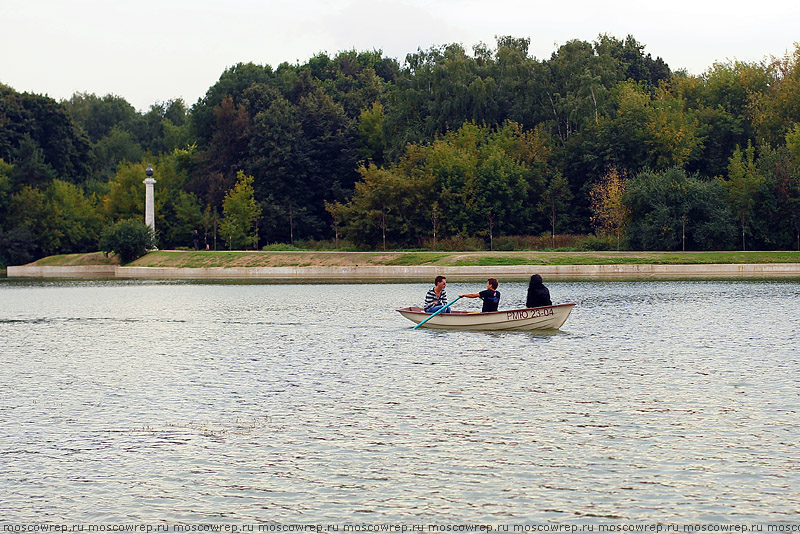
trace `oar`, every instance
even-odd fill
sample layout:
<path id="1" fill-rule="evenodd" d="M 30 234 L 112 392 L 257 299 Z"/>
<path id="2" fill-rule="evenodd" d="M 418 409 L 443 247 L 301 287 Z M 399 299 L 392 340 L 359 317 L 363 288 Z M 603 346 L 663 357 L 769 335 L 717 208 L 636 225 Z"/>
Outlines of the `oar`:
<path id="1" fill-rule="evenodd" d="M 448 308 L 462 297 L 460 296 L 456 298 L 450 303 L 438 310 L 427 318 L 421 322 L 416 325 L 413 329 L 417 329 L 418 328 L 434 317 Z"/>

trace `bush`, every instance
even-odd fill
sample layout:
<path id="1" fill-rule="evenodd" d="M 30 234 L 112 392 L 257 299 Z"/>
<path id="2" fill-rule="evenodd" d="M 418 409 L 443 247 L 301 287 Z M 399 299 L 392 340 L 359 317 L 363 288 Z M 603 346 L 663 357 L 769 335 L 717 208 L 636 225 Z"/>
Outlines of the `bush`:
<path id="1" fill-rule="evenodd" d="M 609 251 L 616 250 L 616 238 L 610 234 L 605 234 L 601 235 L 591 235 L 587 236 L 578 243 L 578 249 L 584 251 Z"/>
<path id="2" fill-rule="evenodd" d="M 432 238 L 426 237 L 421 240 L 421 248 L 429 250 L 442 251 L 467 251 L 488 250 L 488 244 L 487 240 L 481 237 L 455 236 L 439 238 L 434 245 Z"/>
<path id="3" fill-rule="evenodd" d="M 152 229 L 141 221 L 134 219 L 126 219 L 106 227 L 101 234 L 100 243 L 100 248 L 107 253 L 114 252 L 119 256 L 122 264 L 128 263 L 146 254 L 148 249 L 153 248 L 155 241 Z"/>
<path id="4" fill-rule="evenodd" d="M 326 251 L 354 251 L 352 252 L 371 250 L 368 248 L 355 246 L 351 241 L 340 238 L 337 240 L 332 239 L 326 240 L 315 240 L 311 239 L 307 240 L 299 239 L 295 239 L 295 247 L 301 250 Z"/>
<path id="5" fill-rule="evenodd" d="M 305 249 L 300 247 L 292 246 L 291 244 L 279 243 L 272 243 L 274 244 L 269 244 L 262 247 L 262 251 L 271 251 L 275 252 L 284 251 L 300 251 Z"/>

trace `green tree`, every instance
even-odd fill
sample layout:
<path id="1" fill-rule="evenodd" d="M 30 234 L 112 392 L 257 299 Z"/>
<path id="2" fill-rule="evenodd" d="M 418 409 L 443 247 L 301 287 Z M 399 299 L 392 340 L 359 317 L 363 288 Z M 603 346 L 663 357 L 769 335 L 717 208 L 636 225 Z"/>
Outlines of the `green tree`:
<path id="1" fill-rule="evenodd" d="M 0 147 L 0 158 L 15 165 L 18 171 L 25 167 L 29 156 L 41 157 L 41 162 L 53 171 L 51 176 L 74 183 L 81 183 L 90 177 L 91 173 L 89 158 L 89 140 L 68 114 L 65 106 L 46 96 L 25 93 L 21 94 L 0 83 Z M 37 183 L 26 181 L 29 175 L 23 172 L 21 185 L 41 185 L 41 181 Z M 31 147 L 22 147 L 23 143 L 30 143 Z"/>
<path id="2" fill-rule="evenodd" d="M 749 107 L 757 139 L 760 143 L 769 144 L 775 146 L 783 142 L 786 134 L 796 123 L 800 122 L 800 43 L 795 43 L 795 49 L 781 58 L 774 58 L 764 69 L 768 77 L 768 82 L 761 92 L 750 94 Z"/>
<path id="3" fill-rule="evenodd" d="M 380 244 L 385 251 L 388 244 L 411 243 L 418 238 L 420 219 L 424 219 L 425 195 L 430 192 L 421 183 L 426 180 L 423 175 L 408 176 L 396 167 L 382 169 L 373 163 L 359 168 L 362 180 L 356 183 L 355 190 L 352 200 L 345 204 L 338 202 L 327 203 L 327 208 L 341 233 L 356 244 L 375 246 Z"/>
<path id="4" fill-rule="evenodd" d="M 115 252 L 124 265 L 146 254 L 148 249 L 152 248 L 155 240 L 151 227 L 147 225 L 140 219 L 125 219 L 103 228 L 99 244 L 101 249 L 107 253 Z"/>
<path id="5" fill-rule="evenodd" d="M 698 122 L 691 112 L 686 108 L 686 102 L 680 95 L 672 94 L 665 85 L 659 88 L 656 99 L 651 103 L 648 122 L 647 135 L 645 142 L 649 149 L 650 159 L 653 163 L 653 168 L 662 169 L 677 165 L 683 167 L 689 162 L 693 155 L 702 145 L 702 140 L 698 134 Z"/>
<path id="6" fill-rule="evenodd" d="M 0 157 L 0 231 L 1 233 L 6 226 L 6 218 L 8 214 L 10 197 L 12 188 L 11 185 L 11 173 L 13 169 L 13 165 L 7 163 Z"/>
<path id="7" fill-rule="evenodd" d="M 39 189 L 28 186 L 24 187 L 12 195 L 10 203 L 12 208 L 9 214 L 8 223 L 10 228 L 25 229 L 26 233 L 31 236 L 32 243 L 31 252 L 36 258 L 54 253 L 56 246 L 53 236 L 50 232 L 51 213 L 45 193 Z"/>
<path id="8" fill-rule="evenodd" d="M 33 259 L 33 250 L 35 246 L 34 238 L 29 229 L 23 226 L 17 226 L 12 215 L 12 210 L 17 208 L 12 202 L 12 186 L 10 177 L 14 167 L 0 158 L 0 266 L 12 265 L 27 263 Z"/>
<path id="9" fill-rule="evenodd" d="M 106 221 L 115 221 L 136 218 L 144 218 L 145 191 L 142 183 L 146 176 L 145 171 L 147 165 L 143 162 L 124 162 L 119 167 L 108 185 L 108 192 L 102 197 L 102 213 Z M 160 166 L 156 164 L 155 169 L 156 186 L 154 186 L 155 200 L 160 203 Z"/>
<path id="10" fill-rule="evenodd" d="M 603 33 L 594 43 L 594 49 L 599 56 L 609 56 L 613 58 L 619 63 L 621 70 L 621 80 L 632 80 L 644 83 L 649 89 L 655 89 L 662 80 L 668 80 L 671 74 L 668 65 L 659 57 L 654 59 L 650 53 L 645 53 L 645 46 L 639 43 L 632 35 L 628 35 L 625 39 L 621 40 Z"/>
<path id="11" fill-rule="evenodd" d="M 361 151 L 361 155 L 366 159 L 373 161 L 379 165 L 383 163 L 383 156 L 386 145 L 386 140 L 383 129 L 384 113 L 384 107 L 379 103 L 375 101 L 370 108 L 366 108 L 360 113 L 360 117 L 358 125 L 359 137 L 362 146 Z"/>
<path id="12" fill-rule="evenodd" d="M 373 163 L 360 167 L 361 181 L 357 183 L 351 201 L 327 204 L 339 231 L 358 244 L 377 245 L 387 241 L 397 244 L 420 244 L 429 236 L 452 235 L 471 236 L 486 235 L 491 249 L 496 235 L 526 229 L 538 198 L 527 194 L 532 189 L 541 190 L 542 178 L 537 170 L 546 151 L 539 132 L 523 132 L 520 126 L 509 122 L 499 128 L 482 127 L 472 123 L 465 123 L 462 127 L 427 145 L 408 145 L 404 155 L 396 164 L 379 167 Z"/>
<path id="13" fill-rule="evenodd" d="M 51 181 L 56 178 L 57 174 L 51 165 L 46 161 L 44 152 L 31 137 L 26 134 L 20 139 L 18 148 L 12 156 L 14 163 L 12 170 L 12 181 L 16 189 L 26 186 L 41 188 L 45 187 Z"/>
<path id="14" fill-rule="evenodd" d="M 555 248 L 555 238 L 558 218 L 564 216 L 568 211 L 570 201 L 574 198 L 568 182 L 564 176 L 559 172 L 555 172 L 550 178 L 538 204 L 538 210 L 546 214 L 550 223 L 551 229 L 552 247 Z"/>
<path id="15" fill-rule="evenodd" d="M 629 219 L 630 210 L 625 201 L 626 182 L 624 176 L 617 170 L 611 167 L 590 190 L 592 213 L 592 223 L 599 229 L 614 234 L 617 240 L 617 250 L 620 249 L 621 239 Z"/>
<path id="16" fill-rule="evenodd" d="M 553 55 L 546 65 L 549 72 L 549 83 L 546 90 L 546 102 L 551 110 L 555 134 L 565 143 L 573 135 L 589 124 L 598 122 L 602 116 L 606 116 L 610 108 L 610 90 L 617 82 L 622 80 L 619 61 L 609 54 L 597 54 L 591 43 L 572 39 L 560 47 Z"/>
<path id="17" fill-rule="evenodd" d="M 197 140 L 199 150 L 203 151 L 207 150 L 213 137 L 217 134 L 219 120 L 218 111 L 224 100 L 230 99 L 231 108 L 236 109 L 243 104 L 245 91 L 254 85 L 274 82 L 274 73 L 269 65 L 263 66 L 250 63 L 238 63 L 224 71 L 217 82 L 209 88 L 205 95 L 193 106 L 189 121 L 192 137 Z"/>
<path id="18" fill-rule="evenodd" d="M 707 250 L 727 248 L 733 227 L 733 223 L 726 205 L 724 190 L 717 181 L 702 180 L 694 175 L 689 175 L 679 166 L 662 171 L 642 171 L 629 180 L 625 193 L 625 202 L 631 211 L 627 229 L 629 244 L 633 249 L 650 250 Z"/>
<path id="19" fill-rule="evenodd" d="M 220 206 L 225 194 L 235 183 L 237 170 L 243 167 L 252 135 L 251 118 L 244 103 L 235 104 L 232 97 L 226 95 L 214 110 L 215 124 L 212 137 L 201 149 L 199 156 L 201 168 L 191 187 L 193 192 L 210 204 Z"/>
<path id="20" fill-rule="evenodd" d="M 789 220 L 796 235 L 797 250 L 800 250 L 800 124 L 795 124 L 793 128 L 786 134 L 786 148 L 790 155 L 791 165 L 787 181 L 784 189 L 786 193 L 789 216 Z"/>
<path id="21" fill-rule="evenodd" d="M 759 147 L 756 162 L 758 172 L 764 179 L 757 189 L 750 225 L 751 231 L 750 247 L 773 250 L 797 248 L 798 220 L 800 216 L 798 200 L 800 195 L 800 169 L 792 156 L 793 142 L 793 130 L 786 137 L 787 145 L 775 147 L 764 145 Z"/>
<path id="22" fill-rule="evenodd" d="M 239 249 L 256 248 L 258 244 L 258 236 L 256 224 L 257 220 L 260 215 L 261 210 L 254 197 L 253 182 L 253 177 L 245 174 L 242 170 L 238 172 L 235 186 L 226 194 L 223 206 L 223 216 L 220 226 L 221 235 L 231 249 Z"/>
<path id="23" fill-rule="evenodd" d="M 64 102 L 66 109 L 76 124 L 84 130 L 92 143 L 96 143 L 111 133 L 113 129 L 130 132 L 135 124 L 140 118 L 134 107 L 121 97 L 109 94 L 102 97 L 92 94 L 75 92 L 70 99 Z"/>
<path id="24" fill-rule="evenodd" d="M 46 254 L 63 253 L 88 252 L 95 250 L 99 238 L 102 225 L 102 218 L 96 206 L 86 198 L 82 190 L 76 185 L 60 180 L 53 180 L 45 192 L 48 207 L 47 230 L 50 244 Z"/>
<path id="25" fill-rule="evenodd" d="M 120 162 L 137 162 L 143 158 L 144 152 L 138 142 L 130 132 L 118 126 L 113 126 L 110 132 L 97 141 L 92 147 L 92 162 L 96 179 L 107 181 L 113 177 Z"/>
<path id="26" fill-rule="evenodd" d="M 756 195 L 761 185 L 764 181 L 764 177 L 759 174 L 755 160 L 755 148 L 750 142 L 744 153 L 738 146 L 730 160 L 727 177 L 717 177 L 724 186 L 727 191 L 728 202 L 740 225 L 742 242 L 742 250 L 746 250 L 747 223 L 751 216 L 756 200 Z"/>
<path id="27" fill-rule="evenodd" d="M 191 245 L 193 230 L 203 228 L 203 212 L 200 202 L 194 194 L 182 190 L 178 190 L 170 205 L 171 219 L 171 223 L 164 222 L 165 229 L 159 232 L 162 243 L 166 243 L 165 246 L 174 247 L 183 245 L 187 246 Z M 165 213 L 163 209 L 161 213 Z"/>

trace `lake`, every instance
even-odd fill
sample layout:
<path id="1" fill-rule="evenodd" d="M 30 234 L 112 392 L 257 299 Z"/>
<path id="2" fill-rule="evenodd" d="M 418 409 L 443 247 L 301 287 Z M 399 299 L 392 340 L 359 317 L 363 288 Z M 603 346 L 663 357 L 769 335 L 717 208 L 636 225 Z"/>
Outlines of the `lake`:
<path id="1" fill-rule="evenodd" d="M 158 281 L 32 281 L 0 279 L 0 521 L 10 523 L 321 523 L 530 524 L 795 522 L 800 514 L 800 284 L 799 280 L 547 282 L 555 303 L 578 303 L 562 330 L 537 333 L 415 330 L 394 309 L 421 303 L 430 284 L 279 284 Z M 501 282 L 501 310 L 523 305 L 526 284 Z M 486 287 L 478 282 L 448 284 L 450 298 Z M 479 311 L 479 300 L 461 299 L 455 307 Z"/>

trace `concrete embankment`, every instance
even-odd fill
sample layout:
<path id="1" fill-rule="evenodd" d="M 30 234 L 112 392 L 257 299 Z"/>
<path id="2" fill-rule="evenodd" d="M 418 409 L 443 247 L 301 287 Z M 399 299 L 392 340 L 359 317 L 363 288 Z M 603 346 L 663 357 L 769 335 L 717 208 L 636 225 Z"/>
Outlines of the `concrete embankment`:
<path id="1" fill-rule="evenodd" d="M 105 265 L 97 266 L 8 266 L 8 277 L 58 278 L 173 279 L 333 280 L 429 280 L 440 274 L 454 280 L 462 279 L 469 280 L 493 277 L 512 279 L 523 279 L 535 273 L 550 279 L 605 279 L 648 278 L 660 279 L 679 278 L 753 278 L 800 277 L 800 263 L 767 263 L 763 264 L 692 264 L 680 265 L 648 264 L 592 265 L 434 266 L 359 266 L 317 267 L 241 267 L 219 268 L 180 268 L 120 266 Z"/>

